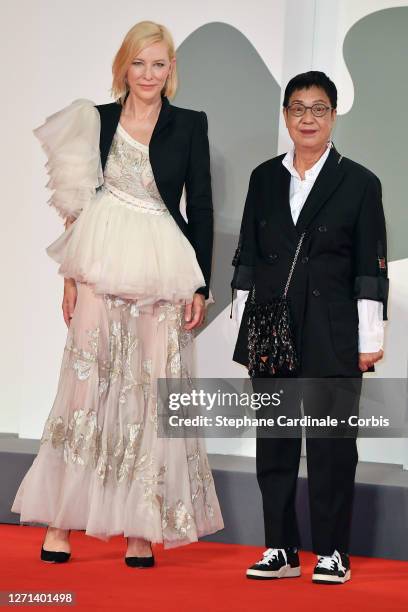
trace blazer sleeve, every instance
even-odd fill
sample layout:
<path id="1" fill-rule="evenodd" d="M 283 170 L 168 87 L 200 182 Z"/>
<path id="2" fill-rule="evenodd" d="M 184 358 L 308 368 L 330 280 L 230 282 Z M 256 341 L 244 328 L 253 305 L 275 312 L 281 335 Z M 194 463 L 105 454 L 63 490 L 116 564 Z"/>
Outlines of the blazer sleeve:
<path id="1" fill-rule="evenodd" d="M 386 226 L 382 202 L 382 189 L 380 180 L 372 173 L 367 183 L 363 197 L 355 229 L 354 240 L 354 298 L 359 299 L 369 299 L 383 302 L 383 319 L 387 321 L 387 307 L 389 284 L 388 278 Z"/>
<path id="2" fill-rule="evenodd" d="M 209 144 L 208 137 L 208 125 L 206 113 L 202 111 L 197 114 L 197 118 L 193 127 L 190 153 L 185 184 L 186 190 L 186 213 L 188 221 L 188 229 L 192 244 L 195 250 L 196 256 L 205 280 L 205 286 L 198 288 L 195 292 L 203 294 L 207 299 L 209 295 L 209 286 L 210 282 L 213 242 L 213 210 Z"/>
<path id="3" fill-rule="evenodd" d="M 256 245 L 255 226 L 255 170 L 251 175 L 242 218 L 238 246 L 231 264 L 235 266 L 234 275 L 231 284 L 232 289 L 236 289 L 249 290 L 252 286 L 254 274 Z"/>

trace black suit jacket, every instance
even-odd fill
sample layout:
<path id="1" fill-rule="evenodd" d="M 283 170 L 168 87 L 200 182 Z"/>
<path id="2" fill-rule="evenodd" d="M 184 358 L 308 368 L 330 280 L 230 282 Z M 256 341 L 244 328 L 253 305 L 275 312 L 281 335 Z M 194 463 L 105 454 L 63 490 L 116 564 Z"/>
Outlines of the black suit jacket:
<path id="1" fill-rule="evenodd" d="M 383 302 L 385 320 L 388 291 L 386 252 L 386 232 L 380 181 L 373 173 L 364 167 L 342 156 L 333 147 L 319 174 L 295 224 L 292 219 L 289 200 L 290 173 L 282 164 L 283 154 L 265 162 L 252 171 L 241 227 L 242 244 L 235 256 L 234 261 L 255 284 L 257 300 L 263 302 L 282 295 L 300 235 L 306 229 L 306 234 L 288 293 L 295 334 L 295 340 L 301 363 L 301 375 L 306 377 L 347 376 L 353 377 L 361 375 L 358 365 L 358 321 L 357 298 L 366 298 Z M 243 317 L 233 357 L 239 364 L 248 365 L 246 316 Z"/>
<path id="2" fill-rule="evenodd" d="M 211 272 L 211 265 L 213 242 L 213 212 L 207 118 L 204 112 L 185 109 L 171 105 L 167 98 L 163 96 L 161 110 L 150 141 L 149 150 L 150 161 L 158 190 L 164 202 L 180 228 L 193 246 L 206 284 L 196 291 L 208 298 Z M 104 169 L 113 138 L 120 118 L 122 107 L 119 103 L 115 102 L 96 106 L 100 114 L 101 122 L 100 148 L 102 167 Z M 186 206 L 187 224 L 181 213 L 179 206 L 184 184 L 186 188 Z"/>

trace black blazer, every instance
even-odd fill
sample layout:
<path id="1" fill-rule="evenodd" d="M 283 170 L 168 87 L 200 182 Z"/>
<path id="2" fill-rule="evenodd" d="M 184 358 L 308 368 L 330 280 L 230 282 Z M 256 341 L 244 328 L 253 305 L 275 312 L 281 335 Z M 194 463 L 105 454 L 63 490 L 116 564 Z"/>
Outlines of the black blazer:
<path id="1" fill-rule="evenodd" d="M 167 98 L 163 96 L 161 110 L 150 141 L 149 150 L 150 161 L 158 190 L 164 202 L 180 228 L 193 246 L 206 284 L 195 291 L 208 298 L 211 272 L 211 265 L 213 242 L 213 211 L 207 117 L 203 111 L 195 111 L 181 108 L 171 105 Z M 115 102 L 95 106 L 100 114 L 101 122 L 100 149 L 102 168 L 104 169 L 113 138 L 121 115 L 122 106 Z M 184 184 L 186 188 L 186 206 L 187 224 L 181 213 L 179 206 Z"/>
<path id="2" fill-rule="evenodd" d="M 343 157 L 333 148 L 322 168 L 295 224 L 292 220 L 289 201 L 290 173 L 282 164 L 283 154 L 261 164 L 252 173 L 241 226 L 242 246 L 237 250 L 234 260 L 243 279 L 254 281 L 257 300 L 263 302 L 282 295 L 300 235 L 306 229 L 306 234 L 288 293 L 297 349 L 302 363 L 300 375 L 308 377 L 341 376 L 361 376 L 358 366 L 358 321 L 357 298 L 366 298 L 383 302 L 385 320 L 388 291 L 386 252 L 386 232 L 380 181 L 371 171 L 347 158 Z M 247 366 L 248 361 L 246 316 L 243 317 L 233 357 L 235 361 Z"/>

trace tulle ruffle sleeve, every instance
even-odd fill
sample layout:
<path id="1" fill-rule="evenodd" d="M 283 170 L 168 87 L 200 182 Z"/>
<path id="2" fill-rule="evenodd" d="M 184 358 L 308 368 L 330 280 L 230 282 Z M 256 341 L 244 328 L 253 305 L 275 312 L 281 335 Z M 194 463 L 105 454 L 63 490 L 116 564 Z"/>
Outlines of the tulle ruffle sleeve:
<path id="1" fill-rule="evenodd" d="M 100 116 L 92 101 L 85 99 L 77 99 L 68 106 L 46 118 L 45 123 L 33 130 L 34 134 L 40 142 L 48 160 L 45 166 L 50 177 L 46 187 L 54 191 L 47 203 L 55 207 L 59 215 L 64 218 L 71 217 L 77 218 L 84 207 L 90 200 L 99 186 L 103 184 L 103 175 L 100 157 L 99 143 L 100 135 Z"/>

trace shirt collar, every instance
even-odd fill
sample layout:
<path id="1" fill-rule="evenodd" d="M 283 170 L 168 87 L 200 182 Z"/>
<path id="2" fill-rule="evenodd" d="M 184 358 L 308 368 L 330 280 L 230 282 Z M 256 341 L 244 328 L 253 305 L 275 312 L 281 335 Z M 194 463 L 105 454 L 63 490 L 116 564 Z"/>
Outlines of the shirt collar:
<path id="1" fill-rule="evenodd" d="M 332 141 L 328 141 L 326 150 L 319 159 L 310 169 L 305 171 L 305 180 L 315 180 L 326 160 L 328 156 L 333 145 Z M 288 151 L 282 160 L 282 164 L 287 168 L 291 175 L 300 180 L 302 179 L 299 174 L 295 168 L 293 162 L 295 151 L 295 147 L 293 146 L 290 151 Z"/>

